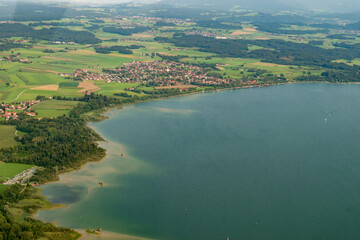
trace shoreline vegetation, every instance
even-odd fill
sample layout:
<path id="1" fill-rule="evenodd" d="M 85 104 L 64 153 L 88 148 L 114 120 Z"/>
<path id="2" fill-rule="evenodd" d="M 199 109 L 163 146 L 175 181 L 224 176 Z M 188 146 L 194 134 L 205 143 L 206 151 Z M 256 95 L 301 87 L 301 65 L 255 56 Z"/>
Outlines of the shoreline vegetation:
<path id="1" fill-rule="evenodd" d="M 58 175 L 78 170 L 88 163 L 102 161 L 106 156 L 106 149 L 99 146 L 99 142 L 107 141 L 86 123 L 108 119 L 103 113 L 115 108 L 120 109 L 125 105 L 135 104 L 149 101 L 158 100 L 200 93 L 270 86 L 304 82 L 288 82 L 289 83 L 261 84 L 257 85 L 197 90 L 191 89 L 183 92 L 170 90 L 171 94 L 154 96 L 143 99 L 135 99 L 122 101 L 118 99 L 92 93 L 86 94 L 72 110 L 69 117 L 46 118 L 40 120 L 24 117 L 18 120 L 11 120 L 2 124 L 13 125 L 18 130 L 25 133 L 22 138 L 16 138 L 22 144 L 9 149 L 0 149 L 0 161 L 32 164 L 40 166 L 41 170 L 31 179 L 38 184 L 46 184 L 60 180 Z M 40 210 L 63 207 L 67 205 L 53 204 L 46 200 L 38 187 L 14 185 L 1 192 L 0 213 L 0 221 L 9 221 L 13 223 L 4 227 L 0 226 L 0 231 L 8 233 L 8 238 L 20 236 L 24 239 L 30 239 L 38 237 L 50 237 L 50 239 L 84 239 L 84 233 L 89 240 L 89 233 L 56 226 L 52 223 L 45 223 L 35 218 L 35 214 Z M 91 235 L 107 235 L 111 239 L 116 239 L 130 237 L 121 234 L 105 232 L 96 232 L 96 234 L 91 233 Z M 11 219 L 14 215 L 20 224 Z M 49 163 L 50 157 L 57 160 Z M 145 239 L 131 236 L 135 240 Z M 59 154 L 48 156 L 48 153 Z M 59 153 L 58 147 L 64 152 Z M 76 99 L 66 99 L 71 102 Z M 30 229 L 35 226 L 38 230 Z M 68 146 L 65 142 L 72 143 Z M 306 82 L 310 83 L 320 83 L 318 82 Z M 31 135 L 36 133 L 36 137 Z M 70 150 L 78 150 L 73 152 Z M 57 133 L 56 128 L 59 128 Z"/>

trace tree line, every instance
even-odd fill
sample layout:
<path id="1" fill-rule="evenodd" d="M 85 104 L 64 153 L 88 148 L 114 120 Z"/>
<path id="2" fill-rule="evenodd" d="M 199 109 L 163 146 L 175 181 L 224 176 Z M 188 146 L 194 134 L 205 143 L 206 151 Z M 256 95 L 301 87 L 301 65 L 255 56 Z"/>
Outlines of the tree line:
<path id="1" fill-rule="evenodd" d="M 104 32 L 113 33 L 121 35 L 129 36 L 133 34 L 139 33 L 151 30 L 151 28 L 150 27 L 140 26 L 136 26 L 138 27 L 130 28 L 112 27 L 105 27 L 102 29 Z"/>
<path id="2" fill-rule="evenodd" d="M 50 41 L 73 42 L 81 44 L 96 44 L 102 42 L 100 39 L 96 38 L 94 34 L 86 31 L 76 31 L 65 28 L 57 27 L 48 28 L 50 29 L 45 28 L 38 30 L 26 25 L 18 23 L 11 24 L 7 23 L 2 23 L 4 24 L 0 24 L 0 38 L 23 37 Z"/>
<path id="3" fill-rule="evenodd" d="M 23 221 L 15 221 L 14 217 L 9 211 L 12 204 L 17 204 L 20 200 L 34 198 L 33 195 L 36 190 L 32 187 L 28 186 L 26 187 L 18 185 L 13 185 L 3 191 L 0 195 L 0 240 L 31 240 L 38 239 L 44 237 L 48 237 L 50 233 L 54 237 L 49 239 L 66 239 L 70 240 L 79 238 L 80 234 L 68 228 L 56 227 L 55 225 L 37 220 L 30 217 L 26 217 Z M 37 210 L 40 206 L 34 203 L 33 205 L 22 207 L 22 210 L 30 215 L 34 210 Z M 60 238 L 56 238 L 57 235 Z"/>
<path id="4" fill-rule="evenodd" d="M 114 45 L 116 46 L 108 46 L 110 47 L 104 46 L 99 46 L 95 47 L 95 52 L 103 54 L 108 54 L 114 51 L 116 51 L 120 53 L 121 54 L 133 54 L 133 51 L 131 50 L 136 49 L 143 48 L 144 46 L 135 45 L 125 46 L 120 46 Z"/>
<path id="5" fill-rule="evenodd" d="M 351 60 L 360 57 L 360 51 L 354 51 L 349 48 L 344 48 L 326 49 L 310 44 L 298 43 L 276 39 L 266 40 L 248 40 L 218 39 L 197 35 L 188 35 L 175 33 L 172 38 L 160 37 L 155 38 L 156 41 L 172 43 L 179 47 L 195 47 L 200 49 L 198 51 L 215 53 L 222 57 L 249 58 L 258 58 L 265 62 L 269 62 L 286 65 L 311 66 L 318 66 L 332 68 L 336 69 L 341 68 L 345 68 L 344 64 L 334 63 L 333 60 L 342 59 Z M 263 48 L 251 51 L 248 50 L 248 45 L 253 45 L 262 47 Z"/>

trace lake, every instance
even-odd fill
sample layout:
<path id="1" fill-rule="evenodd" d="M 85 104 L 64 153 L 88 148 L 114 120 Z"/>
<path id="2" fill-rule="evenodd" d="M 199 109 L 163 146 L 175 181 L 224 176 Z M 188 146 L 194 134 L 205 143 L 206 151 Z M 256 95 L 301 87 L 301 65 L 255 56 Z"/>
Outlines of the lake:
<path id="1" fill-rule="evenodd" d="M 292 239 L 359 239 L 360 233 L 360 85 L 308 84 L 288 84 L 263 88 L 255 88 L 231 90 L 185 96 L 127 106 L 123 109 L 108 111 L 109 120 L 89 124 L 109 142 L 100 144 L 107 149 L 108 155 L 103 161 L 88 164 L 80 170 L 62 175 L 60 182 L 48 184 L 42 187 L 44 195 L 52 202 L 69 205 L 64 208 L 40 211 L 37 218 L 75 229 L 98 228 L 110 232 L 161 240 L 190 240 L 261 239 L 287 240 Z"/>

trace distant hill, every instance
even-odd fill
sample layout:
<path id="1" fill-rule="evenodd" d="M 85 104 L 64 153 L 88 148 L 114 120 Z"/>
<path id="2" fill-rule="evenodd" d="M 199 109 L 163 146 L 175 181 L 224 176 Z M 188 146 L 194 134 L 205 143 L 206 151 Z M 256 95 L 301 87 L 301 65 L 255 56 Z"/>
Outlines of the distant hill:
<path id="1" fill-rule="evenodd" d="M 360 10 L 360 0 L 199 0 L 195 1 L 191 0 L 162 0 L 163 3 L 173 4 L 188 5 L 205 5 L 211 7 L 211 6 L 219 8 L 227 8 L 235 6 L 239 6 L 244 8 L 260 10 L 306 10 L 323 11 L 344 12 L 348 12 L 353 11 Z"/>
<path id="2" fill-rule="evenodd" d="M 195 1 L 191 0 L 162 0 L 163 3 L 179 5 L 187 5 L 204 6 L 220 8 L 230 8 L 235 6 L 239 6 L 243 8 L 262 10 L 268 9 L 285 10 L 290 10 L 301 9 L 301 6 L 291 3 L 282 2 L 281 0 L 271 0 L 273 1 L 265 0 L 257 0 L 253 1 L 245 0 L 217 0 L 213 1 L 209 0 L 199 0 Z"/>

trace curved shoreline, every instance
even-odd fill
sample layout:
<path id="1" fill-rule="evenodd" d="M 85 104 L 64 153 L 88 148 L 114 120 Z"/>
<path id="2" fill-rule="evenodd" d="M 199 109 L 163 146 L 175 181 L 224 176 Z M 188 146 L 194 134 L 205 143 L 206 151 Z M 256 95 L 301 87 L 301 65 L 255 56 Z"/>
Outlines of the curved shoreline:
<path id="1" fill-rule="evenodd" d="M 72 187 L 76 188 L 80 186 L 84 188 L 76 201 L 63 204 L 52 203 L 53 207 L 49 208 L 41 209 L 37 212 L 33 214 L 33 217 L 45 222 L 50 222 L 58 226 L 65 227 L 60 223 L 54 219 L 46 221 L 46 217 L 42 218 L 38 215 L 44 211 L 50 211 L 60 207 L 68 208 L 79 201 L 83 201 L 89 198 L 97 190 L 102 187 L 112 186 L 110 179 L 105 179 L 102 177 L 121 174 L 126 174 L 144 169 L 152 171 L 152 168 L 144 162 L 133 157 L 126 151 L 126 147 L 122 144 L 105 139 L 105 141 L 99 142 L 100 146 L 107 150 L 107 155 L 99 161 L 93 162 L 88 162 L 84 164 L 80 168 L 75 171 L 67 172 L 60 174 L 59 180 L 41 185 L 38 187 L 51 184 L 63 184 L 71 188 Z M 114 239 L 133 240 L 151 240 L 151 239 L 133 235 L 129 235 L 121 233 L 108 231 L 102 231 L 101 235 L 95 234 L 89 234 L 85 232 L 86 228 L 82 229 L 79 229 L 75 226 L 64 226 L 69 227 L 78 232 L 83 236 L 79 239 L 106 239 L 110 240 Z M 110 165 L 114 166 L 114 161 L 120 160 L 120 159 L 124 161 L 118 161 L 124 164 L 120 171 L 110 167 Z M 103 165 L 100 171 L 96 166 L 98 163 Z M 101 187 L 99 184 L 100 180 L 103 184 Z M 117 150 L 121 149 L 120 153 L 114 150 Z M 82 171 L 83 174 L 76 174 Z M 46 198 L 47 195 L 41 194 Z M 50 203 L 53 201 L 47 199 Z M 95 130 L 91 125 L 90 127 Z"/>
<path id="2" fill-rule="evenodd" d="M 164 97 L 131 103 L 123 104 L 124 105 L 132 105 L 140 103 L 148 102 L 156 100 L 161 100 L 168 99 L 172 97 L 178 97 L 196 94 L 201 93 L 207 93 L 220 91 L 231 90 L 243 89 L 261 87 L 266 87 L 264 86 L 246 86 L 242 87 L 230 88 L 218 89 L 209 91 L 195 92 L 173 96 L 168 97 Z M 119 233 L 105 231 L 103 236 L 107 239 L 121 239 L 142 240 L 147 240 L 147 238 L 126 235 Z M 93 161 L 88 161 L 81 165 L 81 167 L 77 169 L 72 169 L 68 172 L 62 173 L 59 175 L 69 174 L 81 170 L 89 164 L 94 163 L 99 163 L 105 160 L 109 156 L 107 154 L 100 160 L 95 162 Z M 290 83 L 274 84 L 269 86 L 290 84 L 299 83 L 305 83 L 303 84 L 313 83 L 324 84 L 322 83 L 333 84 L 338 84 L 338 83 L 318 82 L 288 82 Z M 83 235 L 80 239 L 91 239 L 93 234 L 87 234 L 84 230 L 74 229 L 79 232 Z M 101 115 L 105 114 L 110 111 L 115 109 L 116 107 L 109 108 L 101 110 Z M 45 185 L 52 183 L 60 182 L 62 179 L 44 184 Z M 102 143 L 111 143 L 111 141 L 105 139 Z M 360 83 L 340 83 L 341 84 L 360 84 Z M 93 127 L 88 125 L 88 126 L 98 133 Z M 99 235 L 94 235 L 98 238 L 92 238 L 95 239 L 99 239 Z M 43 209 L 45 210 L 49 210 L 51 209 Z M 101 236 L 100 239 L 104 239 Z M 104 148 L 107 150 L 109 149 Z M 122 109 L 117 109 L 120 110 Z M 93 121 L 88 121 L 91 122 Z"/>

